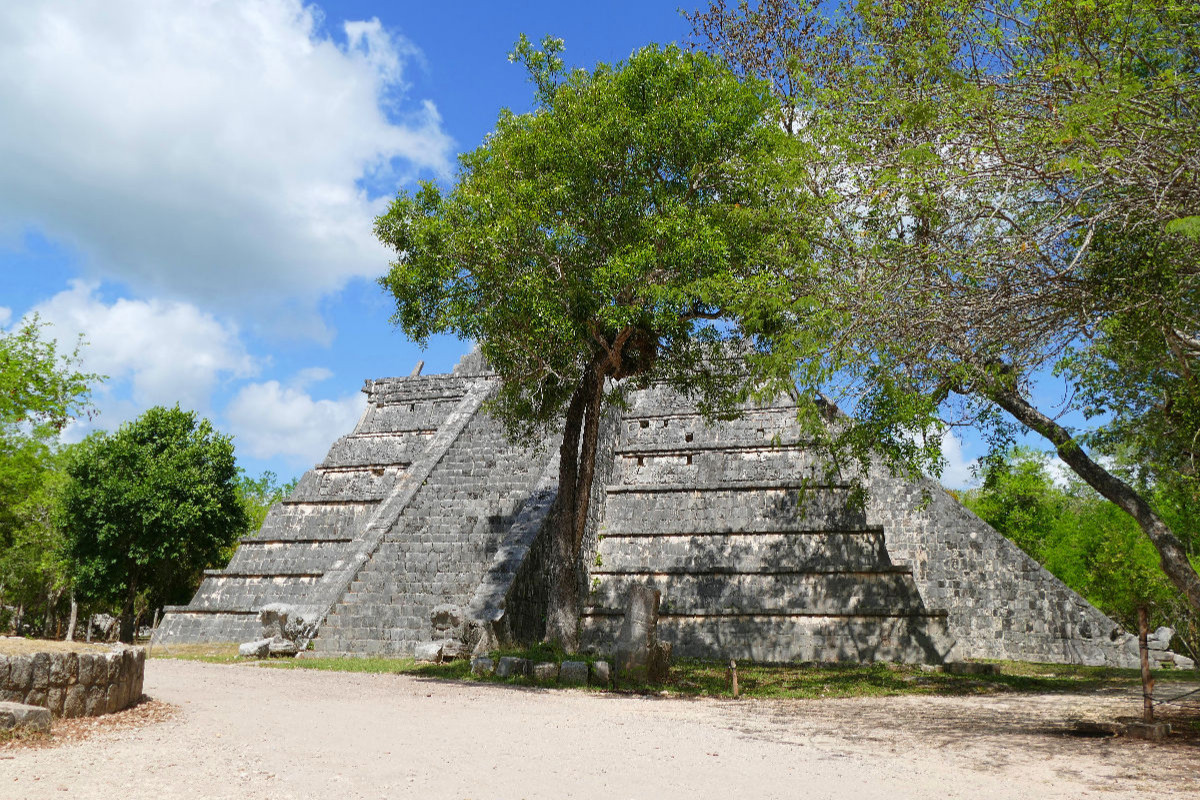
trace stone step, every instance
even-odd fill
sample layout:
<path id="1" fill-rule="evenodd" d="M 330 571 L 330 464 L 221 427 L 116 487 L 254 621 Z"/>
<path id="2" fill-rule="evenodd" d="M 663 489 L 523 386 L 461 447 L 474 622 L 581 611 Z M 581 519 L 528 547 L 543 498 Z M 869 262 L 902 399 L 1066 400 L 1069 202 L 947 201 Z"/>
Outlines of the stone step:
<path id="1" fill-rule="evenodd" d="M 294 605 L 304 604 L 315 594 L 320 592 L 320 578 L 308 576 L 288 576 L 250 577 L 218 575 L 205 578 L 188 608 L 191 611 L 232 611 L 256 609 L 268 603 L 282 600 Z"/>
<path id="2" fill-rule="evenodd" d="M 377 501 L 344 503 L 333 502 L 311 503 L 279 503 L 272 507 L 257 537 L 264 540 L 314 540 L 352 538 L 370 517 L 378 505 Z"/>
<path id="3" fill-rule="evenodd" d="M 659 640 L 672 643 L 672 658 L 696 658 L 726 661 L 730 658 L 763 662 L 859 662 L 886 661 L 910 663 L 942 663 L 953 646 L 944 613 L 881 616 L 869 615 L 674 615 L 660 615 L 657 632 Z M 617 639 L 622 616 L 585 614 L 581 620 L 581 641 L 584 651 L 607 654 Z"/>
<path id="4" fill-rule="evenodd" d="M 155 642 L 165 642 L 169 645 L 180 643 L 239 643 L 257 639 L 261 630 L 257 617 L 257 609 L 219 610 L 194 609 L 189 607 L 168 607 L 155 635 Z"/>
<path id="5" fill-rule="evenodd" d="M 608 486 L 605 535 L 636 533 L 713 533 L 743 531 L 760 532 L 858 530 L 866 527 L 865 511 L 850 508 L 850 487 L 834 486 L 799 488 L 795 484 L 763 484 L 702 489 L 686 485 L 662 485 Z"/>
<path id="6" fill-rule="evenodd" d="M 924 612 L 925 608 L 908 569 L 892 567 L 885 571 L 870 572 L 678 573 L 592 573 L 594 584 L 589 600 L 595 612 L 601 609 L 622 609 L 632 584 L 650 585 L 661 592 L 661 610 L 675 614 L 730 614 L 781 613 L 883 615 Z"/>
<path id="7" fill-rule="evenodd" d="M 791 480 L 827 484 L 845 485 L 846 481 L 838 480 L 836 473 L 827 472 L 827 463 L 808 450 L 798 447 L 784 448 L 756 447 L 710 448 L 691 451 L 682 449 L 651 451 L 633 451 L 620 455 L 615 462 L 614 483 L 621 485 L 689 485 L 703 488 L 743 483 L 758 484 L 784 477 Z"/>
<path id="8" fill-rule="evenodd" d="M 620 448 L 648 446 L 721 445 L 727 446 L 758 445 L 804 441 L 809 438 L 801 429 L 797 421 L 795 407 L 751 410 L 738 419 L 708 424 L 698 413 L 656 414 L 640 413 L 635 409 L 624 415 L 621 421 Z"/>
<path id="9" fill-rule="evenodd" d="M 856 531 L 713 534 L 637 535 L 605 535 L 598 547 L 598 564 L 601 569 L 613 571 L 671 571 L 723 567 L 745 572 L 783 568 L 803 570 L 834 565 L 847 570 L 865 570 L 890 564 L 882 527 Z"/>
<path id="10" fill-rule="evenodd" d="M 369 405 L 354 434 L 387 433 L 399 430 L 436 430 L 443 424 L 465 395 L 464 392 L 447 395 L 443 397 L 414 397 L 406 399 L 397 398 L 391 403 Z"/>
<path id="11" fill-rule="evenodd" d="M 343 436 L 335 442 L 322 463 L 322 467 L 375 466 L 397 464 L 410 464 L 420 458 L 437 431 L 431 428 L 362 435 Z"/>
<path id="12" fill-rule="evenodd" d="M 223 572 L 229 574 L 247 574 L 262 575 L 302 573 L 319 575 L 336 568 L 352 555 L 349 538 L 335 541 L 276 541 L 264 543 L 254 541 L 243 542 Z"/>
<path id="13" fill-rule="evenodd" d="M 333 469 L 317 468 L 306 472 L 286 502 L 290 504 L 299 503 L 317 503 L 332 501 L 341 503 L 379 501 L 386 497 L 406 470 L 405 466 L 394 465 L 385 467 L 363 468 L 341 468 Z"/>

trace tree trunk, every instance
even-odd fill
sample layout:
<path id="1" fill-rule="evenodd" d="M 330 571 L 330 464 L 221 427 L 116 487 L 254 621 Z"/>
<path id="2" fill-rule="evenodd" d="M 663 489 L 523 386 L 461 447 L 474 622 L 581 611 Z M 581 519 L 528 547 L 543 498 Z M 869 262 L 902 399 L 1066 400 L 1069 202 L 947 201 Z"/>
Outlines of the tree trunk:
<path id="1" fill-rule="evenodd" d="M 545 641 L 559 644 L 567 653 L 578 650 L 578 627 L 581 604 L 578 553 L 585 529 L 595 463 L 603 382 L 603 375 L 594 363 L 586 371 L 567 408 L 563 439 L 560 450 L 559 492 L 552 515 L 551 546 Z"/>
<path id="2" fill-rule="evenodd" d="M 73 640 L 75 630 L 77 621 L 78 606 L 74 590 L 72 590 L 70 596 L 70 612 L 67 630 L 65 640 L 69 642 Z"/>
<path id="3" fill-rule="evenodd" d="M 135 581 L 131 578 L 127 597 L 120 613 L 119 636 L 120 641 L 130 644 L 134 643 L 135 608 L 137 587 Z"/>
<path id="4" fill-rule="evenodd" d="M 1026 426 L 1042 435 L 1053 443 L 1060 458 L 1093 489 L 1119 507 L 1134 519 L 1158 550 L 1163 571 L 1182 592 L 1194 608 L 1200 609 L 1200 577 L 1192 566 L 1181 542 L 1151 508 L 1150 504 L 1131 487 L 1092 460 L 1064 428 L 1029 404 L 1025 399 L 1011 389 L 993 390 L 988 393 L 992 400 Z"/>

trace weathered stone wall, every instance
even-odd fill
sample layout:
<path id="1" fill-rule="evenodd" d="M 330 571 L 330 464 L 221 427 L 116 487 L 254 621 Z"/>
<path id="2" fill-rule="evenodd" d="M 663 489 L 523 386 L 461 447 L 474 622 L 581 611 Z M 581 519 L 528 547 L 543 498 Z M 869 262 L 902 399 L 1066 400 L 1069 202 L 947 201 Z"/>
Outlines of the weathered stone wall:
<path id="1" fill-rule="evenodd" d="M 999 658 L 1045 662 L 1136 667 L 1138 663 L 1136 640 L 1003 536 L 966 509 L 932 480 L 910 482 L 877 472 L 872 476 L 868 520 L 883 527 L 892 558 L 912 566 L 914 579 L 927 605 L 947 610 L 949 626 L 961 658 Z"/>
<path id="2" fill-rule="evenodd" d="M 122 647 L 112 652 L 42 652 L 30 654 L 0 656 L 0 700 L 48 708 L 54 716 L 65 717 L 96 716 L 117 711 L 136 703 L 142 695 L 146 651 L 140 647 Z"/>
<path id="3" fill-rule="evenodd" d="M 502 424 L 482 410 L 474 414 L 362 568 L 325 623 L 314 644 L 319 651 L 338 652 L 411 654 L 421 645 L 433 641 L 432 611 L 437 605 L 467 606 L 523 506 L 534 494 L 547 462 L 558 456 L 548 441 L 541 446 L 511 443 Z"/>

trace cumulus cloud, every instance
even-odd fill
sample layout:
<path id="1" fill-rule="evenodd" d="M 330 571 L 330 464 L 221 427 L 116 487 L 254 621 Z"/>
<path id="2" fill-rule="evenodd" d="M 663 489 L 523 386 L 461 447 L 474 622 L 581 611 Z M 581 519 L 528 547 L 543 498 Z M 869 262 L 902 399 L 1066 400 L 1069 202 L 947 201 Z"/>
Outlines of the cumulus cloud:
<path id="1" fill-rule="evenodd" d="M 0 4 L 0 222 L 13 230 L 29 224 L 82 251 L 93 272 L 134 285 L 141 295 L 183 296 L 209 307 L 244 310 L 283 301 L 308 302 L 356 277 L 382 273 L 387 257 L 371 233 L 371 221 L 387 198 L 371 198 L 364 185 L 390 195 L 399 181 L 420 173 L 446 174 L 452 146 L 434 105 L 405 99 L 404 70 L 419 54 L 413 45 L 375 20 L 345 23 L 336 39 L 322 32 L 320 10 L 293 0 L 177 0 L 171 2 L 49 0 Z"/>
<path id="2" fill-rule="evenodd" d="M 242 387 L 224 412 L 240 452 L 244 451 L 257 458 L 284 457 L 295 465 L 312 465 L 322 460 L 332 442 L 352 429 L 360 417 L 365 406 L 365 395 L 359 393 L 334 400 L 316 400 L 304 389 L 308 383 L 322 378 L 323 370 L 304 370 L 285 385 L 275 380 L 248 384 Z"/>
<path id="3" fill-rule="evenodd" d="M 81 351 L 83 370 L 109 376 L 96 399 L 104 426 L 111 427 L 153 405 L 179 405 L 207 414 L 213 389 L 223 380 L 249 377 L 257 373 L 258 365 L 242 345 L 237 327 L 184 302 L 122 299 L 105 302 L 96 283 L 76 280 L 66 289 L 30 310 L 52 325 L 51 333 L 66 349 L 82 333 L 87 344 Z"/>

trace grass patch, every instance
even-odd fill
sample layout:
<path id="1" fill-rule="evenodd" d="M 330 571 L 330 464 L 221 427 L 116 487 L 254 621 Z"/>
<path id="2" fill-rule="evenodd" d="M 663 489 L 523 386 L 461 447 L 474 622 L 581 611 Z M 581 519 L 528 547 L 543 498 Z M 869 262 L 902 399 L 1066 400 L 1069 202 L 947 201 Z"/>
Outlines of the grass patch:
<path id="1" fill-rule="evenodd" d="M 193 660 L 211 663 L 234 663 L 239 662 L 238 649 L 238 643 L 189 643 L 168 645 L 156 644 L 152 647 L 147 646 L 148 657 L 152 659 L 170 659 Z"/>
<path id="2" fill-rule="evenodd" d="M 744 697 L 808 699 L 908 695 L 988 695 L 1009 692 L 1046 693 L 1081 692 L 1140 686 L 1139 670 L 1023 662 L 997 661 L 1001 671 L 998 675 L 954 675 L 910 665 L 884 663 L 866 664 L 738 664 L 740 695 Z M 546 687 L 530 677 L 500 679 L 494 675 L 472 676 L 467 658 L 437 665 L 408 658 L 313 657 L 239 662 L 269 668 L 413 675 L 426 678 Z M 667 682 L 659 684 L 618 685 L 618 691 L 701 697 L 730 697 L 727 663 L 684 659 L 673 662 Z M 169 655 L 155 648 L 155 657 L 187 658 L 218 663 L 237 662 L 236 645 L 189 645 L 172 647 Z M 530 648 L 501 650 L 490 654 L 495 661 L 504 656 L 525 658 L 533 662 L 572 660 L 595 662 L 596 656 L 567 655 L 557 648 L 542 644 Z M 1190 670 L 1157 670 L 1153 673 L 1160 687 L 1172 682 L 1197 681 L 1200 675 Z M 603 687 L 588 687 L 601 692 Z"/>

